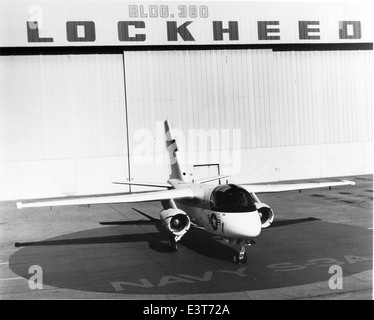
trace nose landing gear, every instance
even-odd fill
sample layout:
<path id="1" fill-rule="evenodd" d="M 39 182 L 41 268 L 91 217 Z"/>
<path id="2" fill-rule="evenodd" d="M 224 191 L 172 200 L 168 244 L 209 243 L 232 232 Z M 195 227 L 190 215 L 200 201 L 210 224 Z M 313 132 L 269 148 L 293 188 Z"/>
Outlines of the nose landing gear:
<path id="1" fill-rule="evenodd" d="M 243 241 L 238 239 L 237 244 L 241 245 L 240 246 L 240 250 L 233 255 L 232 260 L 235 264 L 238 264 L 243 263 L 243 264 L 247 263 L 247 255 L 245 251 L 246 251 L 246 246 L 249 246 L 255 243 L 253 240 L 247 240 Z"/>
<path id="2" fill-rule="evenodd" d="M 232 259 L 235 264 L 238 264 L 243 263 L 243 264 L 247 263 L 247 255 L 245 251 L 245 247 L 241 245 L 240 252 L 236 252 L 233 256 Z"/>

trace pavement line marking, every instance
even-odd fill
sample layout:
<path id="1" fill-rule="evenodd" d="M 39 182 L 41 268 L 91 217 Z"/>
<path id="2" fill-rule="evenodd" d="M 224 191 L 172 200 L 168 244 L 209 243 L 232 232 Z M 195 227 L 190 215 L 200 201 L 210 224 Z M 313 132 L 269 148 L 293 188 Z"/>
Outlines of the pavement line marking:
<path id="1" fill-rule="evenodd" d="M 6 278 L 0 279 L 0 281 L 4 281 L 15 280 L 20 280 L 21 279 L 28 280 L 22 277 L 15 277 L 13 278 Z"/>
<path id="2" fill-rule="evenodd" d="M 8 262 L 3 262 L 5 263 L 0 263 L 0 265 L 8 265 L 10 263 Z"/>
<path id="3" fill-rule="evenodd" d="M 7 250 L 0 250 L 0 254 L 2 252 L 12 252 L 20 250 L 18 249 L 9 249 Z"/>

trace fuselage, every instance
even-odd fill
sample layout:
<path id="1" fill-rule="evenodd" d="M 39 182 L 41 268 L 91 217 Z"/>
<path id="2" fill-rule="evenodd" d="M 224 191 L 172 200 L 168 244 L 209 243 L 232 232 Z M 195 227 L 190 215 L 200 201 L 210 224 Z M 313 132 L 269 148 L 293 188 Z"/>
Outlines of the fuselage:
<path id="1" fill-rule="evenodd" d="M 175 202 L 178 208 L 187 213 L 192 222 L 211 233 L 225 238 L 234 239 L 248 239 L 256 237 L 261 233 L 261 223 L 260 216 L 254 203 L 252 198 L 247 191 L 235 185 L 212 185 L 188 183 L 177 181 L 170 181 L 174 188 L 191 188 L 194 194 L 194 199 L 176 199 Z"/>

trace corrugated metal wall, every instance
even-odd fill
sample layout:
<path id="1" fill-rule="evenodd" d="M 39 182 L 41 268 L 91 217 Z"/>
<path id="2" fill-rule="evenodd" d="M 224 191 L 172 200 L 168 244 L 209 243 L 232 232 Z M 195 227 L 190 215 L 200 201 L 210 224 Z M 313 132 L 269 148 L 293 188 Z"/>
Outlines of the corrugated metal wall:
<path id="1" fill-rule="evenodd" d="M 209 136 L 212 143 L 201 144 L 196 141 L 178 141 L 179 149 L 187 154 L 182 159 L 186 163 L 185 168 L 190 173 L 192 165 L 204 163 L 222 163 L 222 155 L 212 152 L 218 148 L 228 150 L 237 163 L 222 167 L 222 172 L 237 175 L 234 179 L 241 182 L 256 181 L 266 181 L 367 173 L 373 171 L 370 164 L 373 128 L 372 65 L 372 53 L 368 51 L 322 51 L 276 52 L 269 50 L 208 50 L 194 51 L 124 52 L 128 111 L 129 119 L 130 154 L 136 153 L 139 143 L 139 130 L 150 130 L 156 143 L 149 148 L 142 147 L 142 156 L 152 154 L 150 166 L 131 158 L 131 175 L 133 179 L 165 179 L 168 170 L 157 162 L 158 153 L 164 152 L 162 148 L 157 148 L 156 140 L 161 138 L 157 124 L 168 118 L 173 128 L 183 130 L 186 139 L 188 129 L 216 129 L 220 134 L 222 129 L 231 129 L 229 138 L 221 136 Z M 234 144 L 233 129 L 239 129 L 241 133 L 240 146 Z M 234 155 L 233 148 L 241 148 L 240 154 Z M 202 153 L 209 156 L 199 157 Z"/>
<path id="2" fill-rule="evenodd" d="M 123 70 L 121 55 L 59 55 L 41 56 L 6 56 L 0 57 L 1 68 L 0 91 L 1 102 L 0 107 L 0 161 L 4 162 L 11 161 L 38 160 L 126 155 L 126 133 L 124 103 Z"/>
<path id="3" fill-rule="evenodd" d="M 122 54 L 102 55 L 56 55 L 4 56 L 0 57 L 0 191 L 0 199 L 33 197 L 102 192 L 110 187 L 109 175 L 114 178 L 116 173 L 121 173 L 121 177 L 127 177 L 126 115 L 124 105 L 124 86 Z"/>
<path id="4" fill-rule="evenodd" d="M 165 181 L 168 175 L 162 133 L 162 120 L 169 119 L 171 126 L 187 133 L 189 129 L 213 129 L 221 133 L 220 129 L 240 129 L 240 144 L 235 147 L 233 134 L 226 141 L 221 135 L 206 144 L 178 140 L 180 150 L 190 154 L 206 151 L 240 149 L 240 158 L 233 182 L 250 182 L 370 173 L 372 169 L 373 100 L 372 91 L 372 51 L 327 51 L 275 52 L 268 50 L 201 50 L 195 51 L 131 51 L 116 55 L 103 54 L 99 55 L 0 56 L 0 199 L 30 198 L 74 194 L 120 192 L 128 189 L 112 185 L 111 180 L 129 178 L 127 149 L 126 106 L 128 115 L 131 178 L 135 180 Z M 216 154 L 207 161 L 200 157 L 185 158 L 191 170 L 195 164 L 221 163 L 220 154 Z M 141 156 L 151 155 L 148 162 L 134 156 L 142 143 L 142 131 L 151 135 L 151 144 L 143 144 Z M 223 167 L 220 173 L 229 173 Z"/>
<path id="5" fill-rule="evenodd" d="M 242 129 L 241 148 L 260 148 L 372 141 L 372 133 L 372 55 L 371 51 L 323 51 L 273 52 L 269 50 L 212 50 L 203 51 L 125 52 L 128 111 L 130 122 L 130 137 L 140 127 L 154 130 L 156 121 L 161 121 L 167 118 L 171 121 L 173 126 L 186 131 L 190 128 Z"/>

